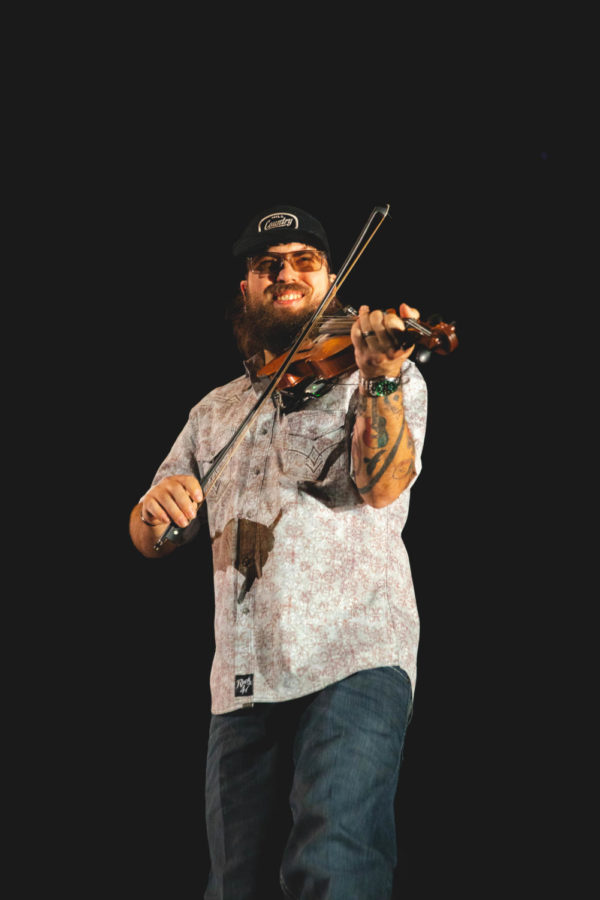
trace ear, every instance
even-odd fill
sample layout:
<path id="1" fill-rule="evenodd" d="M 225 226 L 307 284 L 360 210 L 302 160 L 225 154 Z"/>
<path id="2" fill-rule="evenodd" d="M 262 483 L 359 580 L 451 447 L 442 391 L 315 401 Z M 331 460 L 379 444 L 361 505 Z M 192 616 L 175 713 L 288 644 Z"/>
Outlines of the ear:
<path id="1" fill-rule="evenodd" d="M 333 273 L 331 273 L 330 272 L 329 277 L 330 284 L 333 283 L 333 282 L 337 276 Z"/>
<path id="2" fill-rule="evenodd" d="M 247 282 L 247 281 L 248 280 L 242 280 L 240 283 L 240 288 L 241 292 L 245 299 L 246 294 Z"/>

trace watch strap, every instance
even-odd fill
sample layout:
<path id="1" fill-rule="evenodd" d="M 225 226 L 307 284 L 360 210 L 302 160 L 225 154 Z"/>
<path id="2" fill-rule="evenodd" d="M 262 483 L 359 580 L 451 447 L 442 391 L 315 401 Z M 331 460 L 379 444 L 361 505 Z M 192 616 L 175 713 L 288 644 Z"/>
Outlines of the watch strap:
<path id="1" fill-rule="evenodd" d="M 375 397 L 382 396 L 387 396 L 397 391 L 401 384 L 401 376 L 394 377 L 380 376 L 372 378 L 364 378 L 361 374 L 359 377 L 359 384 L 363 389 L 367 395 Z"/>

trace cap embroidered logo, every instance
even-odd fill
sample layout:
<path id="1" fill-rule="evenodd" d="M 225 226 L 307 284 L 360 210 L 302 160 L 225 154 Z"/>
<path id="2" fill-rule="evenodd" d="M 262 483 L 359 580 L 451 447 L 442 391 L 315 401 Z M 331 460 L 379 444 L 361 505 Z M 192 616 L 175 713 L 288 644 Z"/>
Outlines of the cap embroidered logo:
<path id="1" fill-rule="evenodd" d="M 297 216 L 293 214 L 285 212 L 277 212 L 269 215 L 260 220 L 258 224 L 258 232 L 262 232 L 278 228 L 291 228 L 298 229 L 299 225 Z"/>

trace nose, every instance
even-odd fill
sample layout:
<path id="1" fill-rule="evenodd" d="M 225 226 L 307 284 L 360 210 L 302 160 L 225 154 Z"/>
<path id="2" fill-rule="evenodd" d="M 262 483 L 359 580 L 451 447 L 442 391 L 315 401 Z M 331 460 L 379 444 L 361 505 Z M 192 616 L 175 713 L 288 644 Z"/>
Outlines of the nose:
<path id="1" fill-rule="evenodd" d="M 289 260 L 283 259 L 277 276 L 277 281 L 284 281 L 284 282 L 296 280 L 296 273 L 291 264 Z"/>

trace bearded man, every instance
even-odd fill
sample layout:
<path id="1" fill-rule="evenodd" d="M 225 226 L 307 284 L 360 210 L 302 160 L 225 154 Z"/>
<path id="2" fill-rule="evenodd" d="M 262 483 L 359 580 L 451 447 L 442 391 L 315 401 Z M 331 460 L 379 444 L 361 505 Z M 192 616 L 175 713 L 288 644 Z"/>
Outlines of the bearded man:
<path id="1" fill-rule="evenodd" d="M 282 897 L 315 900 L 383 900 L 390 896 L 397 857 L 394 804 L 401 758 L 415 690 L 419 621 L 409 562 L 402 538 L 411 487 L 420 470 L 426 417 L 426 385 L 407 349 L 398 349 L 392 334 L 405 328 L 403 318 L 419 318 L 419 312 L 402 303 L 398 315 L 361 305 L 351 329 L 356 368 L 328 382 L 326 391 L 279 390 L 265 403 L 206 499 L 200 483 L 269 382 L 260 369 L 284 351 L 323 300 L 333 280 L 329 242 L 321 222 L 300 208 L 280 204 L 256 214 L 233 247 L 234 258 L 246 261 L 234 326 L 246 373 L 206 395 L 191 411 L 189 419 L 130 518 L 130 538 L 144 557 L 158 558 L 177 549 L 175 543 L 154 546 L 171 522 L 184 529 L 206 512 L 213 553 L 216 647 L 211 673 L 211 712 L 206 779 L 206 818 L 211 867 L 205 899 L 265 900 L 278 878 Z M 289 802 L 289 830 L 274 833 L 273 824 Z"/>

